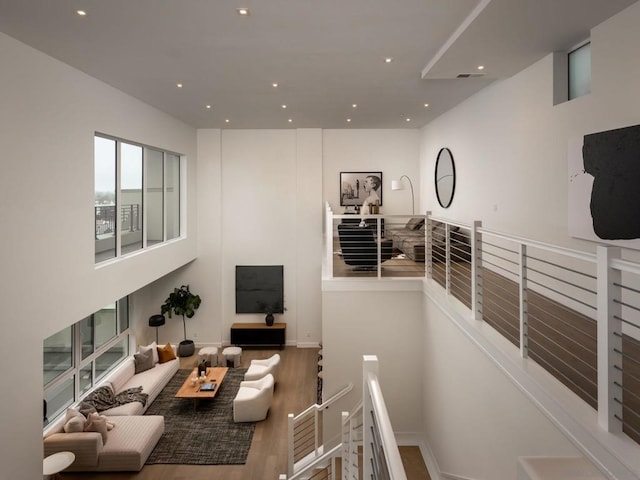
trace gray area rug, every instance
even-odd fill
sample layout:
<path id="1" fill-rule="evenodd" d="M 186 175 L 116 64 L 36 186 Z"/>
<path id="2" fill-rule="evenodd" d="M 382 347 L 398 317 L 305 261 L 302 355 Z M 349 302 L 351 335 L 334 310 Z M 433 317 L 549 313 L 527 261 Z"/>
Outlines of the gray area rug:
<path id="1" fill-rule="evenodd" d="M 165 431 L 158 443 L 145 464 L 194 464 L 205 465 L 244 464 L 250 448 L 256 423 L 233 423 L 233 400 L 247 369 L 234 369 L 230 368 L 223 381 L 215 398 L 200 400 L 196 410 L 192 399 L 175 398 L 174 396 L 192 370 L 179 370 L 148 409 L 145 415 L 162 415 L 165 419 Z"/>

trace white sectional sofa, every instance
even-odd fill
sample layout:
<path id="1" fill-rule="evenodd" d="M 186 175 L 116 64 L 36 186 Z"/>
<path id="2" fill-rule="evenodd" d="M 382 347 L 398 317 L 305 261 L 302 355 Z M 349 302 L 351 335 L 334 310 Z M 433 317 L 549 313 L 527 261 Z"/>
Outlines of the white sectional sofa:
<path id="1" fill-rule="evenodd" d="M 140 471 L 164 431 L 164 416 L 146 416 L 142 415 L 164 387 L 179 369 L 179 359 L 175 358 L 160 364 L 154 342 L 151 346 L 153 354 L 153 368 L 135 374 L 136 364 L 133 356 L 126 359 L 109 378 L 98 386 L 111 385 L 114 393 L 118 393 L 128 389 L 142 386 L 142 392 L 148 394 L 146 405 L 136 401 L 105 410 L 99 413 L 106 416 L 106 422 L 112 424 L 113 428 L 106 433 L 106 443 L 103 439 L 103 433 L 92 431 L 65 432 L 65 418 L 61 419 L 46 434 L 44 441 L 44 455 L 47 456 L 60 451 L 72 451 L 75 455 L 75 461 L 66 471 Z M 175 357 L 175 345 L 173 351 Z"/>

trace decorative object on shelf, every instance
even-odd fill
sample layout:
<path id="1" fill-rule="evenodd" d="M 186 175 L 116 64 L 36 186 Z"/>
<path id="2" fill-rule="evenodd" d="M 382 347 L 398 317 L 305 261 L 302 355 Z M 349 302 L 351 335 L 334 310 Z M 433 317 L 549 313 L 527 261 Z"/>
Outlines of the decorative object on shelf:
<path id="1" fill-rule="evenodd" d="M 282 313 L 287 310 L 280 301 L 276 301 L 270 304 L 263 302 L 259 302 L 260 308 L 262 312 L 266 314 L 265 318 L 265 322 L 267 326 L 273 326 L 275 320 L 274 313 Z"/>
<path id="2" fill-rule="evenodd" d="M 440 150 L 437 157 L 435 169 L 435 188 L 438 202 L 442 208 L 448 208 L 452 202 L 455 190 L 456 176 L 454 160 L 451 151 L 445 147 Z"/>
<path id="3" fill-rule="evenodd" d="M 199 307 L 201 303 L 201 299 L 199 295 L 192 294 L 189 289 L 189 285 L 183 285 L 179 288 L 174 288 L 174 290 L 167 298 L 161 308 L 161 314 L 168 313 L 170 319 L 173 313 L 177 315 L 181 315 L 183 319 L 184 335 L 185 340 L 181 341 L 178 347 L 178 357 L 192 356 L 195 351 L 195 346 L 193 340 L 188 340 L 186 332 L 186 318 L 192 318 Z"/>
<path id="4" fill-rule="evenodd" d="M 162 315 L 157 314 L 150 317 L 149 316 L 148 325 L 151 327 L 155 327 L 156 329 L 156 341 L 157 345 L 159 343 L 158 338 L 158 327 L 164 325 L 165 323 L 165 317 Z"/>
<path id="5" fill-rule="evenodd" d="M 410 185 L 412 201 L 412 214 L 415 214 L 415 206 L 414 191 L 412 183 L 410 177 L 406 175 L 402 175 L 399 180 L 392 180 L 391 185 L 391 189 L 395 191 L 396 190 L 404 190 L 405 188 L 402 179 L 405 178 L 407 179 Z"/>
<path id="6" fill-rule="evenodd" d="M 340 172 L 340 206 L 347 206 L 352 205 L 361 206 L 363 214 L 369 213 L 369 205 L 375 205 L 377 199 L 379 207 L 383 205 L 382 189 L 382 172 Z"/>

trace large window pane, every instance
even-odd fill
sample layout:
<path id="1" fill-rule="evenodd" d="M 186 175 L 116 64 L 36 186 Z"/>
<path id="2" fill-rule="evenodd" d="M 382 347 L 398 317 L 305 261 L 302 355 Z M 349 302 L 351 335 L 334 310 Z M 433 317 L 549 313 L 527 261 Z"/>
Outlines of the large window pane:
<path id="1" fill-rule="evenodd" d="M 118 332 L 121 333 L 129 328 L 129 301 L 128 296 L 118 301 L 117 307 L 117 311 L 119 322 L 119 328 Z"/>
<path id="2" fill-rule="evenodd" d="M 92 364 L 90 364 L 80 369 L 79 383 L 79 387 L 80 397 L 86 393 L 90 390 L 93 385 L 92 370 Z"/>
<path id="3" fill-rule="evenodd" d="M 568 54 L 568 68 L 569 90 L 569 100 L 573 99 L 586 94 L 590 93 L 591 63 L 590 42 Z"/>
<path id="4" fill-rule="evenodd" d="M 164 182 L 163 173 L 164 169 L 163 165 L 164 157 L 163 153 L 155 150 L 147 149 L 146 176 L 146 198 L 145 198 L 147 221 L 147 245 L 149 246 L 164 241 L 163 209 L 164 196 L 163 187 Z"/>
<path id="5" fill-rule="evenodd" d="M 113 338 L 117 335 L 116 303 L 108 305 L 94 314 L 95 346 L 96 350 Z"/>
<path id="6" fill-rule="evenodd" d="M 88 358 L 94 351 L 94 319 L 92 315 L 84 319 L 79 322 L 80 334 L 81 352 L 82 352 L 81 356 L 82 360 Z"/>
<path id="7" fill-rule="evenodd" d="M 47 407 L 47 418 L 50 420 L 54 418 L 61 413 L 74 402 L 74 377 L 72 376 L 65 380 L 55 387 L 50 389 L 45 393 L 44 397 Z"/>
<path id="8" fill-rule="evenodd" d="M 73 336 L 72 338 L 73 331 L 71 326 L 43 340 L 43 382 L 45 386 L 69 370 L 73 365 Z"/>
<path id="9" fill-rule="evenodd" d="M 116 141 L 96 136 L 94 146 L 94 159 L 95 197 L 94 201 L 95 217 L 95 263 L 115 257 L 116 253 L 116 200 Z"/>
<path id="10" fill-rule="evenodd" d="M 104 353 L 96 358 L 95 363 L 95 367 L 96 381 L 101 378 L 109 371 L 113 368 L 123 359 L 128 355 L 128 338 L 125 336 L 124 338 Z"/>
<path id="11" fill-rule="evenodd" d="M 142 248 L 142 204 L 143 200 L 142 193 L 143 180 L 142 171 L 143 162 L 142 155 L 142 147 L 121 142 L 121 204 L 119 209 L 121 218 L 121 254 L 126 254 Z"/>
<path id="12" fill-rule="evenodd" d="M 167 240 L 180 237 L 180 159 L 177 155 L 166 154 L 166 191 L 167 199 L 166 204 Z"/>

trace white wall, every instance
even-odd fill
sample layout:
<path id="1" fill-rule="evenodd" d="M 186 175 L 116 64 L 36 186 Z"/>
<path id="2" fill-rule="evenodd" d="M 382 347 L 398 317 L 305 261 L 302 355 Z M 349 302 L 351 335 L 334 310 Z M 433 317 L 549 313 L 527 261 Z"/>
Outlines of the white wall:
<path id="1" fill-rule="evenodd" d="M 182 271 L 177 278 L 197 286 L 204 302 L 189 324 L 188 334 L 195 337 L 196 343 L 218 345 L 230 342 L 230 325 L 235 322 L 264 322 L 264 314 L 235 314 L 235 266 L 243 264 L 284 264 L 285 299 L 286 313 L 277 316 L 276 321 L 287 323 L 287 343 L 302 346 L 316 346 L 321 340 L 320 283 L 322 210 L 321 153 L 321 132 L 317 129 L 296 130 L 198 130 L 199 174 L 199 258 Z"/>
<path id="2" fill-rule="evenodd" d="M 493 84 L 426 126 L 421 132 L 421 170 L 427 182 L 422 184 L 422 206 L 438 215 L 464 222 L 481 219 L 485 227 L 561 245 L 584 249 L 596 249 L 593 243 L 568 237 L 568 147 L 570 139 L 586 134 L 640 123 L 640 70 L 637 59 L 637 49 L 640 44 L 640 2 L 597 27 L 592 31 L 592 94 L 554 107 L 552 92 L 552 54 L 512 78 Z M 554 455 L 572 451 L 563 435 L 549 424 L 495 367 L 458 331 L 450 325 L 448 319 L 427 299 L 425 315 L 424 345 L 425 351 L 425 430 L 437 462 L 443 471 L 473 478 L 511 479 L 515 477 L 516 455 Z M 437 151 L 445 146 L 452 150 L 458 177 L 454 201 L 448 210 L 441 209 L 431 188 Z"/>
<path id="3" fill-rule="evenodd" d="M 42 345 L 43 339 L 121 297 L 140 288 L 194 258 L 196 253 L 195 197 L 196 157 L 196 133 L 194 129 L 130 97 L 0 33 L 0 143 L 2 147 L 2 173 L 0 177 L 0 217 L 2 221 L 0 299 L 3 305 L 3 346 L 0 361 L 3 365 L 2 384 L 14 387 L 4 389 L 1 402 L 0 463 L 6 478 L 40 478 L 42 451 Z M 95 131 L 182 153 L 187 157 L 189 194 L 186 199 L 185 224 L 189 238 L 98 268 L 94 267 L 93 166 Z M 137 309 L 134 301 L 133 315 L 146 321 L 148 312 Z"/>
<path id="4" fill-rule="evenodd" d="M 421 319 L 422 305 L 421 282 L 374 282 L 354 282 L 329 281 L 324 283 L 322 306 L 323 316 L 323 367 L 325 400 L 350 383 L 354 383 L 354 390 L 323 415 L 324 438 L 327 442 L 339 433 L 340 411 L 351 411 L 362 396 L 362 355 L 377 355 L 379 362 L 379 375 L 382 389 L 395 433 L 399 440 L 415 444 L 422 431 L 422 323 Z"/>
<path id="5" fill-rule="evenodd" d="M 323 203 L 329 201 L 335 214 L 342 214 L 344 207 L 340 207 L 340 171 L 383 171 L 383 204 L 380 210 L 381 214 L 404 214 L 411 213 L 411 195 L 409 185 L 405 190 L 391 191 L 391 181 L 400 179 L 403 174 L 411 178 L 414 188 L 416 214 L 420 203 L 420 191 L 419 186 L 421 179 L 419 175 L 419 131 L 414 129 L 392 130 L 347 130 L 323 130 Z"/>

